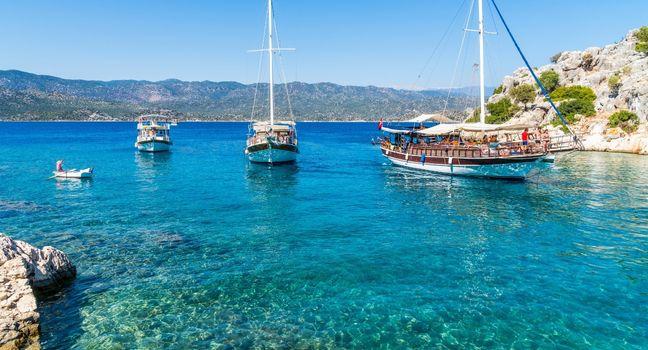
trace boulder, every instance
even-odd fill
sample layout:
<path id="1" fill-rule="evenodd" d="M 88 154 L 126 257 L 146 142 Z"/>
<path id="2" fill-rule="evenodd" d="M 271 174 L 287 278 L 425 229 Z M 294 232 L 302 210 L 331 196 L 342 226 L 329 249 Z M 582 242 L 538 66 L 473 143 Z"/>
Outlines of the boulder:
<path id="1" fill-rule="evenodd" d="M 37 308 L 36 293 L 46 293 L 55 292 L 76 276 L 76 269 L 69 259 L 63 252 L 51 247 L 45 247 L 41 250 L 32 246 L 25 242 L 14 240 L 0 233 L 0 350 L 17 349 L 40 349 L 39 336 L 39 314 Z"/>

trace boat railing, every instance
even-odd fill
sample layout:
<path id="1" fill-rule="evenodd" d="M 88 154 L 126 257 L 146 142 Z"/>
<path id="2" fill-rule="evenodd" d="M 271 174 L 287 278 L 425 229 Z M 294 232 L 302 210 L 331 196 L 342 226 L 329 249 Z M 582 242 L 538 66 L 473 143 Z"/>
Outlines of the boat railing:
<path id="1" fill-rule="evenodd" d="M 573 135 L 562 135 L 560 136 L 555 136 L 550 138 L 549 145 L 549 152 L 558 152 L 571 151 L 579 148 L 578 142 Z"/>
<path id="2" fill-rule="evenodd" d="M 537 142 L 531 142 L 527 145 L 523 145 L 521 141 L 516 141 L 498 144 L 494 147 L 496 145 L 482 144 L 469 145 L 443 144 L 418 144 L 396 145 L 392 144 L 388 141 L 383 141 L 381 147 L 390 151 L 417 156 L 435 157 L 476 158 L 490 158 L 514 156 L 520 156 L 546 153 L 545 147 Z"/>
<path id="3" fill-rule="evenodd" d="M 264 143 L 268 141 L 267 135 L 263 134 L 265 135 L 256 135 L 252 136 L 247 139 L 247 146 L 250 146 Z M 287 135 L 283 136 L 284 135 L 278 135 L 280 136 L 275 136 L 277 142 L 283 144 L 288 144 L 295 145 L 297 144 L 297 140 L 295 137 Z"/>

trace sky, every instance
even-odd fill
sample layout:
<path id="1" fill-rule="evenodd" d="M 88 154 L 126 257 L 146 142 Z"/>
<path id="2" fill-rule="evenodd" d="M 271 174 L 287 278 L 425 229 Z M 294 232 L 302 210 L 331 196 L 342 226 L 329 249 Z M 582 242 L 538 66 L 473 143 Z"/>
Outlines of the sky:
<path id="1" fill-rule="evenodd" d="M 110 1 L 86 0 L 0 0 L 0 69 L 15 69 L 73 79 L 106 80 L 129 79 L 158 81 L 171 78 L 194 81 L 236 81 L 251 83 L 258 81 L 259 54 L 246 51 L 260 47 L 264 32 L 266 0 L 114 0 Z M 275 18 L 282 46 L 293 47 L 298 51 L 283 53 L 281 61 L 287 81 L 330 82 L 347 85 L 370 85 L 413 89 L 468 86 L 477 84 L 473 65 L 477 62 L 477 34 L 467 33 L 463 55 L 458 55 L 471 0 L 274 0 Z M 558 52 L 606 45 L 621 40 L 630 29 L 648 25 L 648 0 L 496 0 L 532 65 L 539 66 L 549 63 L 549 57 Z M 501 23 L 491 17 L 492 8 L 485 5 L 486 30 L 499 32 L 486 37 L 486 84 L 492 86 L 498 85 L 503 76 L 523 65 Z"/>

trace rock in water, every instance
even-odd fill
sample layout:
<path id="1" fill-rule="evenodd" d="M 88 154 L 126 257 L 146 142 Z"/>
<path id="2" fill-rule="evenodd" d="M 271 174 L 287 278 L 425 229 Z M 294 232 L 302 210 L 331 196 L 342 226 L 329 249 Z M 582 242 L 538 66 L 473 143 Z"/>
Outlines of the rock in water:
<path id="1" fill-rule="evenodd" d="M 76 277 L 76 269 L 67 256 L 62 252 L 49 246 L 42 249 L 36 248 L 23 241 L 16 241 L 0 233 L 0 350 L 11 349 L 40 349 L 39 336 L 39 314 L 37 308 L 35 292 L 44 293 L 56 292 L 67 282 Z"/>

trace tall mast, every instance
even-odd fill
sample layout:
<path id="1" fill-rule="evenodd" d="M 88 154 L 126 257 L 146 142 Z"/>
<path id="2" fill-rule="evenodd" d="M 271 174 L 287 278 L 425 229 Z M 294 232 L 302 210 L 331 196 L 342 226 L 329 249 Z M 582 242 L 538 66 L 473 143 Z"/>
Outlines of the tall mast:
<path id="1" fill-rule="evenodd" d="M 269 43 L 269 47 L 268 51 L 269 59 L 269 95 L 270 125 L 273 126 L 274 122 L 274 96 L 273 87 L 274 83 L 273 78 L 273 31 L 272 0 L 268 0 L 268 21 Z"/>
<path id="2" fill-rule="evenodd" d="M 486 113 L 485 108 L 485 93 L 484 70 L 484 31 L 483 4 L 483 0 L 478 0 L 478 4 L 479 8 L 478 12 L 479 18 L 479 35 L 480 57 L 480 61 L 479 65 L 480 71 L 480 121 L 482 124 L 485 123 L 485 117 Z"/>

